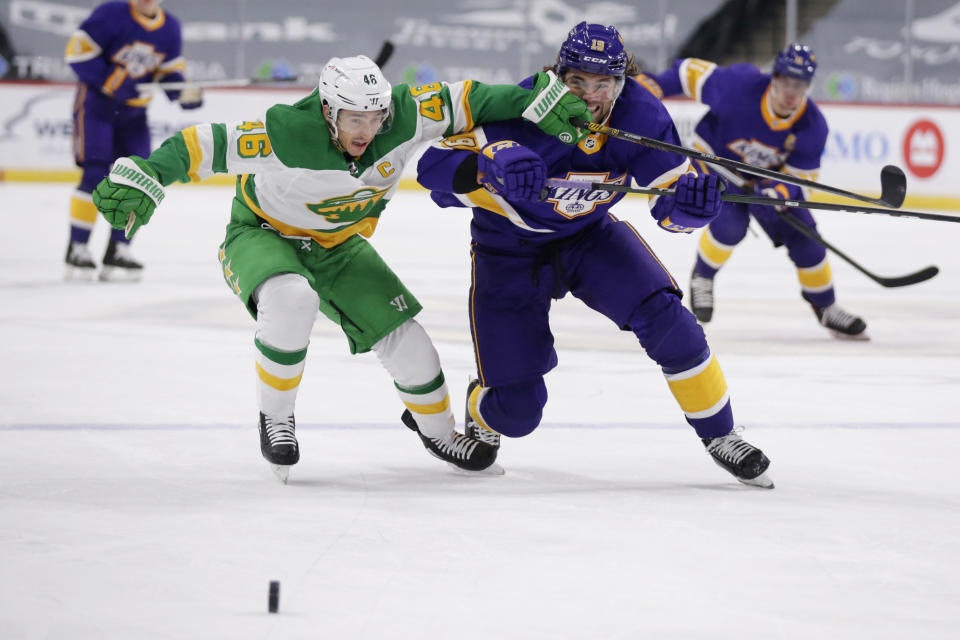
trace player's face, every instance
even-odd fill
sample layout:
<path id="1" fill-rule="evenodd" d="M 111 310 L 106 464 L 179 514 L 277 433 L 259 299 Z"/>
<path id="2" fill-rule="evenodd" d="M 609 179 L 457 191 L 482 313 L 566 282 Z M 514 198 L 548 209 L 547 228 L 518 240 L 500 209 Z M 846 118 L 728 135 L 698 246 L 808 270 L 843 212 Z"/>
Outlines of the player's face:
<path id="1" fill-rule="evenodd" d="M 809 83 L 800 79 L 794 78 L 788 76 L 778 75 L 773 78 L 771 98 L 773 108 L 777 115 L 782 117 L 790 115 L 798 108 L 809 88 Z"/>
<path id="2" fill-rule="evenodd" d="M 376 135 L 388 114 L 388 110 L 383 110 L 372 112 L 348 110 L 341 109 L 338 113 L 337 119 L 338 139 L 341 145 L 347 152 L 356 157 L 361 156 Z"/>
<path id="3" fill-rule="evenodd" d="M 158 10 L 162 0 L 132 0 L 135 9 L 141 14 L 148 17 L 154 17 Z"/>
<path id="4" fill-rule="evenodd" d="M 616 77 L 608 75 L 602 75 L 576 70 L 569 70 L 564 77 L 564 81 L 572 94 L 584 100 L 590 110 L 594 122 L 602 122 L 609 113 L 616 97 L 618 81 Z"/>

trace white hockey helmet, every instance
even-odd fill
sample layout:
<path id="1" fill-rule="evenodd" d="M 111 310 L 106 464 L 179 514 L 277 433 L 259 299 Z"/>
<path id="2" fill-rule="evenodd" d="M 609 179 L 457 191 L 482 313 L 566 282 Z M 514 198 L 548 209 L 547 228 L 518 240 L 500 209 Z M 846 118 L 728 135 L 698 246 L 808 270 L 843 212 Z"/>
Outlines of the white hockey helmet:
<path id="1" fill-rule="evenodd" d="M 387 131 L 393 118 L 392 87 L 380 69 L 371 59 L 363 55 L 350 57 L 329 59 L 320 74 L 318 90 L 323 103 L 329 107 L 326 117 L 332 129 L 334 137 L 338 136 L 337 119 L 340 110 L 373 111 L 387 110 L 387 116 L 381 126 L 380 132 Z"/>

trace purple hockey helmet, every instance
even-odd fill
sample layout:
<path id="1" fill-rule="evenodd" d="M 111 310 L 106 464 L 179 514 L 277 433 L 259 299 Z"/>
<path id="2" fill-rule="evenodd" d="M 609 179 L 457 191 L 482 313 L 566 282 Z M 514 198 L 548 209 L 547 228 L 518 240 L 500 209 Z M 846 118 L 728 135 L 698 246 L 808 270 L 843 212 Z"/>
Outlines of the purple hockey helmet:
<path id="1" fill-rule="evenodd" d="M 778 55 L 773 66 L 773 73 L 799 79 L 811 83 L 817 67 L 816 57 L 811 47 L 797 43 L 790 43 Z"/>
<path id="2" fill-rule="evenodd" d="M 572 28 L 560 49 L 557 73 L 562 76 L 565 72 L 571 69 L 602 75 L 623 77 L 626 69 L 627 58 L 622 38 L 615 27 L 588 23 L 584 21 Z"/>

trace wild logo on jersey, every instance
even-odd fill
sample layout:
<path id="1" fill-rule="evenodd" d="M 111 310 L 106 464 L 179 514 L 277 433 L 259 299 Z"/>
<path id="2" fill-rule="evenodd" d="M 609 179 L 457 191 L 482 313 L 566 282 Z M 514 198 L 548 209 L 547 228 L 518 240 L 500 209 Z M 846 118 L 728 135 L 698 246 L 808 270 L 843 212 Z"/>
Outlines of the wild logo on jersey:
<path id="1" fill-rule="evenodd" d="M 788 152 L 781 152 L 779 148 L 769 146 L 755 139 L 747 140 L 741 138 L 728 143 L 727 147 L 741 158 L 744 163 L 764 168 L 768 168 L 782 165 L 789 154 Z"/>
<path id="2" fill-rule="evenodd" d="M 332 197 L 317 203 L 309 203 L 305 206 L 313 213 L 323 216 L 326 220 L 339 226 L 355 222 L 369 215 L 384 196 L 389 189 L 387 188 L 379 190 L 371 187 L 364 187 L 349 195 Z"/>
<path id="3" fill-rule="evenodd" d="M 617 192 L 602 190 L 592 190 L 588 184 L 581 188 L 565 188 L 551 189 L 551 194 L 546 201 L 553 203 L 555 211 L 564 217 L 570 219 L 586 215 L 594 211 L 598 204 L 603 204 L 611 201 Z M 608 172 L 600 173 L 578 173 L 568 172 L 567 176 L 563 179 L 587 183 L 596 182 L 603 182 L 613 184 L 623 184 L 627 174 L 612 178 Z"/>
<path id="4" fill-rule="evenodd" d="M 124 66 L 131 77 L 138 78 L 154 71 L 164 59 L 165 54 L 156 51 L 151 44 L 136 41 L 120 49 L 113 57 L 114 61 Z"/>

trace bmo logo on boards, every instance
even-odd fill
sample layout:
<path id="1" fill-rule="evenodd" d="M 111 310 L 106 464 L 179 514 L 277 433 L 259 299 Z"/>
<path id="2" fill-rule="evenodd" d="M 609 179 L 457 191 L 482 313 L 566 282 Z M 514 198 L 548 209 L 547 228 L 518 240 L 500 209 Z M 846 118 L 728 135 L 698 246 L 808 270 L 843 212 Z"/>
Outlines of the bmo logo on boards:
<path id="1" fill-rule="evenodd" d="M 914 176 L 921 178 L 927 178 L 933 176 L 941 166 L 945 152 L 943 135 L 940 129 L 933 121 L 922 119 L 912 124 L 906 132 L 903 143 L 903 154 L 907 167 Z"/>

